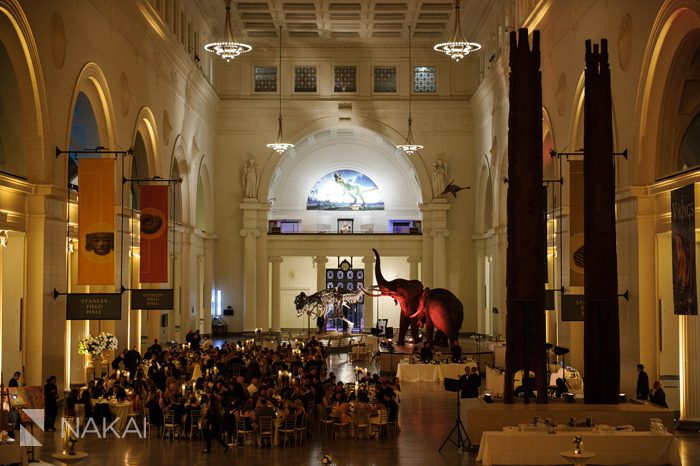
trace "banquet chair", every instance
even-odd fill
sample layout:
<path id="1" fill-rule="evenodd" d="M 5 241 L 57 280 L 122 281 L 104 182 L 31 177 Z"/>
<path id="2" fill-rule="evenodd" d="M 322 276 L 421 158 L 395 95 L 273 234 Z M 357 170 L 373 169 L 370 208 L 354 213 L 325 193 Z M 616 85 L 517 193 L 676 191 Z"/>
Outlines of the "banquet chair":
<path id="1" fill-rule="evenodd" d="M 269 438 L 269 445 L 272 446 L 273 442 L 273 418 L 270 416 L 262 416 L 258 418 L 258 429 L 257 433 L 258 439 L 258 446 L 262 447 L 264 438 Z"/>
<path id="2" fill-rule="evenodd" d="M 201 410 L 197 409 L 190 412 L 190 420 L 189 439 L 192 439 L 195 431 L 199 434 L 200 438 L 203 439 L 203 433 L 200 426 L 201 420 Z"/>
<path id="3" fill-rule="evenodd" d="M 163 425 L 161 434 L 161 438 L 165 438 L 166 432 L 171 431 L 171 438 L 175 440 L 176 431 L 179 426 L 175 419 L 175 414 L 173 409 L 168 409 L 163 411 Z"/>
<path id="4" fill-rule="evenodd" d="M 296 415 L 288 415 L 284 420 L 283 424 L 278 431 L 281 437 L 282 445 L 284 446 L 290 438 L 291 438 L 294 443 L 296 443 Z"/>
<path id="5" fill-rule="evenodd" d="M 387 425 L 388 419 L 386 410 L 380 410 L 376 419 L 370 422 L 370 437 L 374 436 L 377 440 L 381 439 L 383 434 L 386 435 L 387 429 Z"/>
<path id="6" fill-rule="evenodd" d="M 397 436 L 398 430 L 398 422 L 400 405 L 397 405 L 396 413 L 395 415 L 395 419 L 392 421 L 387 420 L 387 435 L 391 429 L 392 431 L 393 429 L 393 434 Z"/>
<path id="7" fill-rule="evenodd" d="M 256 430 L 252 427 L 246 427 L 245 418 L 246 417 L 238 416 L 235 417 L 236 421 L 236 443 L 242 438 L 242 445 L 245 446 L 247 445 L 247 440 L 251 439 L 250 440 L 253 446 L 255 442 Z"/>
<path id="8" fill-rule="evenodd" d="M 354 411 L 353 422 L 354 438 L 358 438 L 358 434 L 361 429 L 366 431 L 368 438 L 370 433 L 369 416 L 369 411 L 365 408 L 361 409 L 359 408 Z"/>
<path id="9" fill-rule="evenodd" d="M 150 416 L 150 412 L 149 408 L 144 407 L 143 411 L 143 415 L 145 419 L 146 423 L 145 423 L 147 431 L 148 432 L 145 432 L 146 437 L 150 439 L 150 434 L 152 427 Z"/>
<path id="10" fill-rule="evenodd" d="M 343 420 L 341 411 L 339 407 L 333 407 L 331 411 L 331 415 L 333 422 L 333 432 L 334 436 L 342 436 L 343 432 L 349 433 L 349 422 Z"/>
<path id="11" fill-rule="evenodd" d="M 308 423 L 308 418 L 309 414 L 307 410 L 306 412 L 301 413 L 296 416 L 301 416 L 301 422 L 297 424 L 296 429 L 296 433 L 297 439 L 300 445 L 305 439 L 307 431 Z"/>
<path id="12" fill-rule="evenodd" d="M 323 408 L 323 414 L 320 420 L 320 427 L 323 431 L 324 435 L 326 437 L 333 432 L 333 419 L 331 415 L 331 411 L 330 408 Z"/>

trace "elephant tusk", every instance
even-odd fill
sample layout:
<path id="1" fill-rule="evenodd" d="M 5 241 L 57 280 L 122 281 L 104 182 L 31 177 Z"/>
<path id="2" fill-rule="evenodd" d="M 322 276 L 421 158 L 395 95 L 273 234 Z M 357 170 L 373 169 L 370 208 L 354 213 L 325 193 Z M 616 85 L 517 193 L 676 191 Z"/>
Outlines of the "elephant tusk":
<path id="1" fill-rule="evenodd" d="M 415 312 L 415 313 L 409 316 L 410 319 L 412 319 L 420 315 L 423 311 L 422 309 Z"/>

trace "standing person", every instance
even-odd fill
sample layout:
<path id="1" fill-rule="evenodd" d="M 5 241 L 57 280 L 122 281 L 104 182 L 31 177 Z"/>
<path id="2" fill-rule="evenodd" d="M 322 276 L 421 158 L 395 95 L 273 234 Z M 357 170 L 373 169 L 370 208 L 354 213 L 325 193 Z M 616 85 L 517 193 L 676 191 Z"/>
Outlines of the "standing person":
<path id="1" fill-rule="evenodd" d="M 56 431 L 55 427 L 55 423 L 57 416 L 58 409 L 57 406 L 58 392 L 56 384 L 56 377 L 52 375 L 47 380 L 47 382 L 44 386 L 45 409 L 44 432 L 52 432 Z"/>
<path id="2" fill-rule="evenodd" d="M 222 445 L 225 453 L 228 449 L 228 446 L 221 437 L 221 417 L 222 419 L 221 407 L 215 394 L 211 394 L 209 402 L 209 405 L 204 416 L 204 431 L 206 442 L 206 446 L 202 453 L 209 453 L 211 448 L 211 440 L 214 439 Z"/>
<path id="3" fill-rule="evenodd" d="M 465 374 L 461 377 L 462 385 L 461 398 L 479 398 L 479 388 L 481 384 L 481 377 L 478 372 L 476 367 L 472 367 L 470 371 L 468 365 L 465 369 Z"/>
<path id="4" fill-rule="evenodd" d="M 644 365 L 640 363 L 641 364 L 637 364 L 638 376 L 636 388 L 636 398 L 640 400 L 648 400 L 650 391 L 649 386 L 649 381 L 647 373 L 644 370 Z"/>
<path id="5" fill-rule="evenodd" d="M 18 387 L 19 385 L 19 379 L 21 375 L 22 374 L 18 371 L 16 371 L 11 379 L 9 380 L 8 387 Z"/>

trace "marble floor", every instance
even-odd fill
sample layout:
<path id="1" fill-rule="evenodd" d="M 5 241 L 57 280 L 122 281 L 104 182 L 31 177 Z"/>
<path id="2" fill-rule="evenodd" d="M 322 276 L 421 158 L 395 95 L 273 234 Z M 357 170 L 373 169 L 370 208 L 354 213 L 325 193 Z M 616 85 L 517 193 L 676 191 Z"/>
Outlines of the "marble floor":
<path id="1" fill-rule="evenodd" d="M 219 445 L 214 444 L 210 454 L 202 454 L 203 442 L 198 440 L 140 439 L 134 436 L 121 439 L 111 438 L 100 439 L 93 435 L 78 444 L 78 450 L 86 451 L 90 456 L 76 464 L 83 466 L 142 465 L 172 465 L 193 466 L 210 464 L 283 465 L 307 465 L 320 464 L 324 454 L 330 454 L 339 466 L 382 465 L 400 466 L 405 465 L 438 466 L 470 465 L 477 464 L 475 453 L 461 452 L 449 442 L 440 454 L 438 450 L 455 423 L 455 394 L 444 391 L 441 382 L 415 382 L 402 384 L 400 416 L 401 433 L 396 437 L 380 441 L 364 439 L 327 439 L 317 434 L 300 446 L 268 449 L 249 447 L 230 448 L 225 454 Z M 698 433 L 677 433 L 683 466 L 700 465 L 700 437 Z M 51 453 L 56 452 L 61 443 L 58 434 L 42 434 L 36 436 L 45 446 L 36 448 L 38 460 L 56 465 L 65 464 L 51 458 Z M 344 380 L 353 380 L 352 371 L 355 363 L 347 362 L 344 357 L 332 356 L 329 367 Z"/>

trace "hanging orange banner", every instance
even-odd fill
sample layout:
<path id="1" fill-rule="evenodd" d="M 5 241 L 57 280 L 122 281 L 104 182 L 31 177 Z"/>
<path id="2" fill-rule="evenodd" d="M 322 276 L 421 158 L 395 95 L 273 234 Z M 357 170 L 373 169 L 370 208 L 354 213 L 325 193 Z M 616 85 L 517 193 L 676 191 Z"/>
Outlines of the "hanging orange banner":
<path id="1" fill-rule="evenodd" d="M 168 186 L 150 186 L 142 185 L 140 189 L 140 271 L 140 283 L 168 283 Z"/>
<path id="2" fill-rule="evenodd" d="M 78 164 L 79 196 L 79 241 L 78 272 L 78 285 L 113 285 L 115 281 L 115 251 L 114 230 L 115 226 L 114 201 L 114 159 L 81 159 Z"/>

